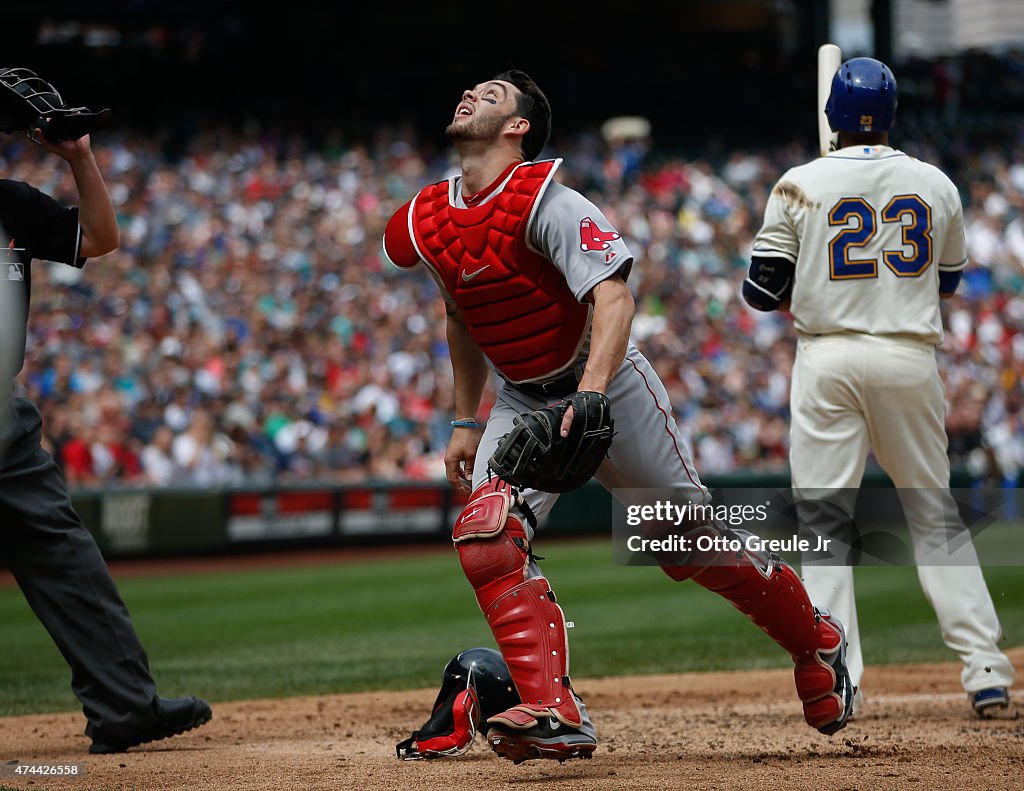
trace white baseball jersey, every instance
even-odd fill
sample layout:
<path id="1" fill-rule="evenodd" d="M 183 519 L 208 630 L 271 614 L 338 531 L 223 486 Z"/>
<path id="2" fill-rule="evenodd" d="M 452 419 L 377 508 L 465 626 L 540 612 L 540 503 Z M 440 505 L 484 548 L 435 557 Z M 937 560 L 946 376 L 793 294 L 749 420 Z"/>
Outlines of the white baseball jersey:
<path id="1" fill-rule="evenodd" d="M 939 272 L 958 272 L 967 262 L 959 192 L 938 169 L 886 146 L 850 146 L 788 171 L 775 186 L 766 208 L 765 221 L 754 242 L 753 256 L 784 258 L 794 263 L 791 309 L 800 337 L 793 371 L 790 465 L 795 496 L 817 498 L 824 492 L 843 491 L 834 497 L 852 514 L 855 490 L 860 486 L 869 449 L 900 490 L 940 494 L 948 487 L 950 469 L 944 427 L 944 396 L 934 346 L 943 339 L 939 302 Z M 948 550 L 942 512 L 930 507 L 933 498 L 907 498 L 904 505 L 920 583 L 935 611 L 944 642 L 963 660 L 962 683 L 967 692 L 1013 684 L 1014 668 L 998 647 L 1000 624 L 971 543 L 961 548 L 956 564 L 928 564 L 931 552 Z M 851 567 L 804 559 L 802 577 L 814 605 L 828 609 L 845 624 L 851 680 L 859 688 L 864 668 Z"/>
<path id="2" fill-rule="evenodd" d="M 810 335 L 849 331 L 883 335 L 914 335 L 936 345 L 943 339 L 939 304 L 939 271 L 958 271 L 967 264 L 961 201 L 956 187 L 939 169 L 886 146 L 850 146 L 787 171 L 775 186 L 767 204 L 764 224 L 754 240 L 753 256 L 786 258 L 796 264 L 790 305 L 797 330 Z"/>

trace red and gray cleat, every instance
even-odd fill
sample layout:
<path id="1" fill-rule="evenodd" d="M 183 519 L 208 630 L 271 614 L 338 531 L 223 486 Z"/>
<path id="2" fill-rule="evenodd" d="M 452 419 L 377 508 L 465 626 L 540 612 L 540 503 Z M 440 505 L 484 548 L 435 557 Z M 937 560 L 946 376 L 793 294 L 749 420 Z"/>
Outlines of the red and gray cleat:
<path id="1" fill-rule="evenodd" d="M 597 745 L 596 731 L 590 719 L 585 705 L 578 696 L 574 696 L 581 715 L 581 724 L 577 727 L 569 726 L 555 716 L 535 717 L 515 708 L 491 718 L 487 739 L 495 753 L 518 764 L 531 759 L 552 759 L 561 762 L 575 758 L 590 759 Z"/>
<path id="2" fill-rule="evenodd" d="M 805 719 L 809 725 L 826 735 L 832 735 L 845 727 L 853 711 L 856 689 L 853 685 L 846 664 L 846 636 L 842 623 L 825 609 L 815 609 L 821 631 L 823 645 L 807 659 L 797 662 L 794 672 L 798 694 L 803 703 Z"/>

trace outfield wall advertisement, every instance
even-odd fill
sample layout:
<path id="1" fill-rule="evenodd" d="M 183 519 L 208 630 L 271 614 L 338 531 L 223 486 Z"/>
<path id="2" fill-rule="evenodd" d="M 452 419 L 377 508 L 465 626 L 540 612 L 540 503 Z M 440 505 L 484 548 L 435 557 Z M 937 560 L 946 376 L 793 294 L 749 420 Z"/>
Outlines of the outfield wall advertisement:
<path id="1" fill-rule="evenodd" d="M 290 488 L 203 490 L 190 489 L 79 491 L 72 494 L 73 504 L 107 557 L 207 554 L 286 546 L 386 544 L 449 540 L 451 528 L 465 503 L 466 496 L 443 484 L 408 483 L 387 485 L 341 486 L 324 484 Z M 542 531 L 543 536 L 607 534 L 627 548 L 634 529 L 626 512 L 602 487 L 592 484 L 561 496 Z M 779 532 L 779 525 L 792 527 L 793 519 L 786 519 L 787 483 L 783 476 L 739 476 L 707 481 L 715 504 L 750 502 L 754 511 L 770 502 L 770 519 L 751 532 Z M 966 526 L 976 533 L 1002 519 L 1024 515 L 1023 491 L 973 489 L 953 490 L 960 511 L 968 515 Z M 857 557 L 871 556 L 859 550 L 878 545 L 882 521 L 900 529 L 899 497 L 878 492 L 885 479 L 866 481 L 865 491 L 848 493 L 857 500 L 857 523 L 871 526 L 857 544 Z M 640 489 L 636 507 L 642 515 L 665 499 Z M 880 563 L 900 563 L 904 554 L 885 550 Z M 618 562 L 642 562 L 632 555 L 625 561 L 617 554 Z M 661 516 L 652 523 L 665 528 Z"/>
<path id="2" fill-rule="evenodd" d="M 213 553 L 286 544 L 351 544 L 404 542 L 411 540 L 445 540 L 466 499 L 446 486 L 407 484 L 394 486 L 356 487 L 319 486 L 268 490 L 171 490 L 77 491 L 72 496 L 74 506 L 107 557 Z"/>

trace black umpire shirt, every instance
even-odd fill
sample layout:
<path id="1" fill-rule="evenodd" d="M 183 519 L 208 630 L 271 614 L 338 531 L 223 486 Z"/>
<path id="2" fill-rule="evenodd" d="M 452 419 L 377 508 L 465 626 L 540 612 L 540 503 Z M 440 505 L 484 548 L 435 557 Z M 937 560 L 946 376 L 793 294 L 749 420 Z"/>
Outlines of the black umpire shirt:
<path id="1" fill-rule="evenodd" d="M 65 207 L 49 196 L 23 182 L 0 178 L 0 293 L 0 308 L 3 327 L 0 386 L 14 379 L 24 364 L 31 285 L 31 261 L 35 259 L 56 261 L 82 268 L 86 259 L 79 257 L 81 234 L 77 207 Z"/>

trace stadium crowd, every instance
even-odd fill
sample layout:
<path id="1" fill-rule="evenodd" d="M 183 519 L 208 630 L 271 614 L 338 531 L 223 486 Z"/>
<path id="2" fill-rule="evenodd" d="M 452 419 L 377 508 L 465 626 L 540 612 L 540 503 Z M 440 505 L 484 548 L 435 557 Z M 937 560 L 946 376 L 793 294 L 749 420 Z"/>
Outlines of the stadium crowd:
<path id="1" fill-rule="evenodd" d="M 386 219 L 421 186 L 452 172 L 448 149 L 422 144 L 409 129 L 381 129 L 372 143 L 345 145 L 338 138 L 316 143 L 268 132 L 200 131 L 173 157 L 146 136 L 104 134 L 95 146 L 119 215 L 121 249 L 78 270 L 63 265 L 36 263 L 28 358 L 19 382 L 43 410 L 46 439 L 72 487 L 103 485 L 224 485 L 275 481 L 441 479 L 453 402 L 443 308 L 429 275 L 396 271 L 381 256 L 380 241 Z M 786 168 L 812 156 L 809 140 L 765 150 L 707 151 L 698 156 L 667 156 L 644 139 L 609 141 L 596 134 L 554 141 L 545 154 L 566 157 L 560 177 L 602 207 L 638 257 L 629 281 L 638 302 L 633 336 L 663 377 L 701 472 L 785 469 L 788 449 L 788 393 L 795 338 L 788 315 L 753 313 L 737 296 L 770 186 Z M 963 190 L 971 267 L 958 296 L 943 306 L 948 330 L 941 352 L 953 463 L 980 473 L 1015 481 L 1024 462 L 1024 137 L 986 146 L 912 144 L 895 135 L 895 144 L 944 168 Z M 71 175 L 22 138 L 10 137 L 0 147 L 4 172 L 73 203 Z"/>

